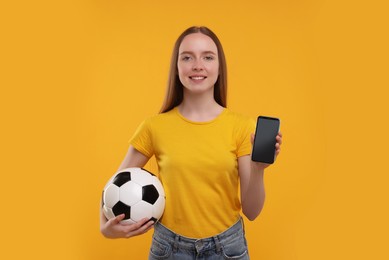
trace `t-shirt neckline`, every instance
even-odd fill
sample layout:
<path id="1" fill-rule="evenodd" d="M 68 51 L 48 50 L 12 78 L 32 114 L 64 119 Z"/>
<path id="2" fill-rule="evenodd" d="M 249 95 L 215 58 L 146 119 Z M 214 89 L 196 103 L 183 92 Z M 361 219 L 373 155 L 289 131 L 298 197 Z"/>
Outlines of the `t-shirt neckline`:
<path id="1" fill-rule="evenodd" d="M 183 116 L 180 112 L 177 106 L 176 108 L 175 106 L 174 110 L 177 115 L 183 120 L 189 123 L 199 125 L 203 125 L 212 123 L 218 120 L 219 119 L 226 113 L 227 109 L 228 108 L 223 108 L 223 110 L 214 118 L 210 120 L 206 121 L 193 121 Z"/>

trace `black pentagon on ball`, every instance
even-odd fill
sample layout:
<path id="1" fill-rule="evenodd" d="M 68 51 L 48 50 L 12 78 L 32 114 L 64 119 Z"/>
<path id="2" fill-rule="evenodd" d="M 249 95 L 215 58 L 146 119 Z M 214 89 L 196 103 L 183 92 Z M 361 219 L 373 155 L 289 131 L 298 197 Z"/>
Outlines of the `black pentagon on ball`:
<path id="1" fill-rule="evenodd" d="M 120 172 L 122 173 L 118 173 L 115 177 L 113 181 L 113 185 L 114 184 L 119 187 L 120 187 L 127 182 L 131 180 L 131 173 L 129 172 Z"/>
<path id="2" fill-rule="evenodd" d="M 154 185 L 147 185 L 142 187 L 142 200 L 147 202 L 153 205 L 157 200 L 159 196 L 159 194 L 157 190 Z"/>
<path id="3" fill-rule="evenodd" d="M 117 216 L 124 213 L 125 215 L 125 216 L 124 220 L 129 219 L 130 219 L 130 217 L 131 207 L 125 204 L 120 201 L 116 203 L 112 209 L 113 212 L 115 216 Z"/>

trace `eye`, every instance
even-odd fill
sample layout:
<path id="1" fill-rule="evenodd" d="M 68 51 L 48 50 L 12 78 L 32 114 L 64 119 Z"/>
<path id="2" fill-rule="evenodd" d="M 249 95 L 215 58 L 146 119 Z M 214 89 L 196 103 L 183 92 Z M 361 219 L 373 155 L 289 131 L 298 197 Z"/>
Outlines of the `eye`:
<path id="1" fill-rule="evenodd" d="M 208 61 L 214 60 L 215 58 L 213 56 L 209 55 L 210 56 L 205 56 L 204 59 Z"/>
<path id="2" fill-rule="evenodd" d="M 187 55 L 183 56 L 181 58 L 182 61 L 187 61 L 191 59 L 191 57 Z"/>

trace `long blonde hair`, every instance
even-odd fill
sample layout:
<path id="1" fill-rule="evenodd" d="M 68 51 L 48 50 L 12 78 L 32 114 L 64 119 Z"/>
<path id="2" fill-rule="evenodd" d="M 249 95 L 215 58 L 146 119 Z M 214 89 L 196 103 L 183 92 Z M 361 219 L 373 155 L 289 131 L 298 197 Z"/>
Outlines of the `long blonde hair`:
<path id="1" fill-rule="evenodd" d="M 194 33 L 201 33 L 208 36 L 213 40 L 216 45 L 218 50 L 219 68 L 219 75 L 217 80 L 214 86 L 214 98 L 217 103 L 225 108 L 227 105 L 227 70 L 226 61 L 223 49 L 221 44 L 216 34 L 212 32 L 209 28 L 202 26 L 194 26 L 185 30 L 178 38 L 175 43 L 172 55 L 169 74 L 167 90 L 164 101 L 160 113 L 164 113 L 169 111 L 180 104 L 183 99 L 183 86 L 179 78 L 177 65 L 179 48 L 185 36 Z"/>

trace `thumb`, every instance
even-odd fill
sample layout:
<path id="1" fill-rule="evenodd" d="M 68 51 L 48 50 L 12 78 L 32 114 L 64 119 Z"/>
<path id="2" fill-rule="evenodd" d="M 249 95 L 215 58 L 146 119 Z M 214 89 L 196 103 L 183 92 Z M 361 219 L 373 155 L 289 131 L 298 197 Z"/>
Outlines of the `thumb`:
<path id="1" fill-rule="evenodd" d="M 254 144 L 254 138 L 255 136 L 252 132 L 251 137 L 251 144 Z"/>
<path id="2" fill-rule="evenodd" d="M 115 224 L 121 223 L 119 222 L 121 221 L 125 218 L 125 214 L 121 214 L 112 219 L 112 223 Z"/>

